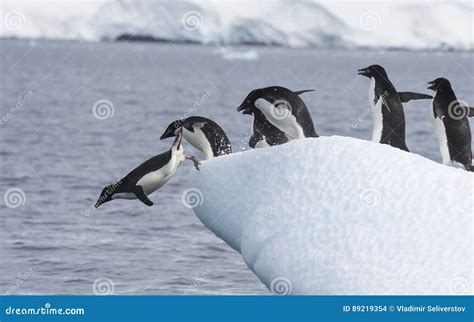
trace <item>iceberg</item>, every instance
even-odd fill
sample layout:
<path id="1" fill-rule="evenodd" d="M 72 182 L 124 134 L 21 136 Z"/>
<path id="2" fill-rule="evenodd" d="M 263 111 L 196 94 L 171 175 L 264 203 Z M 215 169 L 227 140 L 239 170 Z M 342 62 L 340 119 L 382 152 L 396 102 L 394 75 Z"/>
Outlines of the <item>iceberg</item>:
<path id="1" fill-rule="evenodd" d="M 199 219 L 216 235 L 241 254 L 246 264 L 274 294 L 372 295 L 473 294 L 473 261 L 474 175 L 464 170 L 436 163 L 421 156 L 384 145 L 347 137 L 332 136 L 297 140 L 275 147 L 245 151 L 203 161 L 200 172 L 192 171 L 189 181 L 189 198 Z"/>

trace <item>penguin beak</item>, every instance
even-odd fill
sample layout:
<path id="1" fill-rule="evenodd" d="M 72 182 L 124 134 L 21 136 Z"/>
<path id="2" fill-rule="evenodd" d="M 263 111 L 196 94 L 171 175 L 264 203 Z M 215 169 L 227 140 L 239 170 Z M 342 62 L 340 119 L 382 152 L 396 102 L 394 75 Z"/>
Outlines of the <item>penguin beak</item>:
<path id="1" fill-rule="evenodd" d="M 435 85 L 433 81 L 427 83 L 428 85 L 432 85 L 430 86 L 429 86 L 426 88 L 434 91 L 436 90 Z"/>
<path id="2" fill-rule="evenodd" d="M 97 208 L 103 204 L 104 203 L 108 201 L 103 201 L 99 196 L 99 198 L 95 204 L 95 208 Z"/>
<path id="3" fill-rule="evenodd" d="M 161 140 L 168 138 L 172 136 L 170 133 L 165 133 L 167 132 L 163 133 L 160 137 L 160 141 Z"/>
<path id="4" fill-rule="evenodd" d="M 179 150 L 181 146 L 182 136 L 182 129 L 180 129 L 177 134 L 172 146 L 172 148 L 177 149 Z"/>
<path id="5" fill-rule="evenodd" d="M 245 105 L 247 104 L 243 104 L 241 105 L 237 108 L 237 112 L 242 112 L 242 114 L 252 114 L 251 108 L 247 106 Z"/>
<path id="6" fill-rule="evenodd" d="M 113 193 L 113 189 L 111 185 L 107 185 L 102 191 L 97 201 L 94 206 L 97 208 L 103 204 L 112 200 L 111 198 Z"/>
<path id="7" fill-rule="evenodd" d="M 368 69 L 369 68 L 362 68 L 364 69 L 359 69 L 358 72 L 358 74 L 366 77 L 370 77 L 370 73 Z"/>
<path id="8" fill-rule="evenodd" d="M 174 131 L 173 131 L 168 128 L 169 129 L 166 129 L 164 133 L 160 136 L 160 140 L 161 140 L 175 136 Z"/>

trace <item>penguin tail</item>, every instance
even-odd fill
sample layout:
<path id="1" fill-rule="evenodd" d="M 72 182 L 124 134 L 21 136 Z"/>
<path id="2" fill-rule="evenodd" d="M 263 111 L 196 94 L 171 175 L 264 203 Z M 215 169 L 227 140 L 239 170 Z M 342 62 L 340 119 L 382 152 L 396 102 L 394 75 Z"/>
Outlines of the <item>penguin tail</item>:
<path id="1" fill-rule="evenodd" d="M 309 89 L 307 90 L 303 90 L 295 91 L 293 92 L 297 95 L 300 95 L 304 93 L 309 92 L 316 91 L 313 89 Z"/>

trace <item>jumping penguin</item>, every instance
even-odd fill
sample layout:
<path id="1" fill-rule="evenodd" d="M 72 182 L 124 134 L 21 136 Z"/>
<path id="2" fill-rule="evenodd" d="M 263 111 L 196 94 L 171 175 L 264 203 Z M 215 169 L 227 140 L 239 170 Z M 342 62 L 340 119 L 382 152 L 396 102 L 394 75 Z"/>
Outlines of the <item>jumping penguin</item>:
<path id="1" fill-rule="evenodd" d="M 308 137 L 318 137 L 312 119 L 306 106 L 299 95 L 313 90 L 306 90 L 294 92 L 286 88 L 278 86 L 273 86 L 254 90 L 249 93 L 243 102 L 236 110 L 245 114 L 254 114 L 254 133 L 258 139 L 263 136 L 270 146 L 287 142 L 280 137 L 275 139 L 275 135 L 280 133 L 264 123 L 267 122 L 274 126 L 278 130 L 286 134 L 289 139 L 296 139 Z M 271 141 L 276 141 L 277 143 L 272 144 Z"/>
<path id="2" fill-rule="evenodd" d="M 472 163 L 471 138 L 471 132 L 468 117 L 474 115 L 474 108 L 465 106 L 459 101 L 458 101 L 449 81 L 444 78 L 438 78 L 428 83 L 428 89 L 432 90 L 436 92 L 435 96 L 432 101 L 432 122 L 439 146 L 442 158 L 442 163 L 448 165 L 454 162 L 458 162 L 464 166 L 467 171 L 474 171 L 474 167 Z"/>
<path id="3" fill-rule="evenodd" d="M 201 151 L 204 155 L 206 160 L 210 158 L 232 153 L 232 150 L 230 142 L 223 129 L 216 123 L 208 118 L 197 116 L 194 116 L 175 121 L 169 124 L 167 128 L 161 136 L 160 140 L 175 136 L 180 131 L 182 131 L 184 137 L 192 146 Z"/>
<path id="4" fill-rule="evenodd" d="M 407 102 L 411 100 L 430 99 L 433 97 L 425 94 L 410 92 L 397 92 L 394 86 L 389 79 L 387 74 L 383 67 L 379 65 L 373 65 L 358 70 L 358 74 L 370 78 L 371 82 L 369 88 L 369 104 L 372 109 L 373 123 L 372 141 L 387 144 L 409 152 L 405 139 L 405 119 L 402 102 Z"/>
<path id="5" fill-rule="evenodd" d="M 115 199 L 138 199 L 148 206 L 152 206 L 153 202 L 147 196 L 162 187 L 174 174 L 179 165 L 186 159 L 192 160 L 196 169 L 199 170 L 199 161 L 193 156 L 185 155 L 181 142 L 182 138 L 181 130 L 179 131 L 170 150 L 164 153 L 154 156 L 133 170 L 126 176 L 116 183 L 106 186 L 102 191 L 95 205 L 96 208 L 105 203 Z"/>

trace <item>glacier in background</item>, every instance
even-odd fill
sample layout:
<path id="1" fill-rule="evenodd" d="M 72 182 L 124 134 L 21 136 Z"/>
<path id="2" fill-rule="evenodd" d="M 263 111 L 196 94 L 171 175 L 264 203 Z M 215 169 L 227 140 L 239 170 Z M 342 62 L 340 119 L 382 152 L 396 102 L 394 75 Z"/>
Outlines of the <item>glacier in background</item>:
<path id="1" fill-rule="evenodd" d="M 286 46 L 291 47 L 370 47 L 420 49 L 443 49 L 470 50 L 474 48 L 473 25 L 474 7 L 471 1 L 441 1 L 436 3 L 427 1 L 373 1 L 369 2 L 351 1 L 230 1 L 154 1 L 137 0 L 93 1 L 76 0 L 71 2 L 17 1 L 8 0 L 1 3 L 2 20 L 0 37 L 36 38 L 97 41 L 131 37 L 142 39 L 222 45 L 237 45 L 241 44 Z"/>

